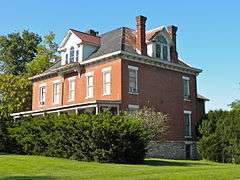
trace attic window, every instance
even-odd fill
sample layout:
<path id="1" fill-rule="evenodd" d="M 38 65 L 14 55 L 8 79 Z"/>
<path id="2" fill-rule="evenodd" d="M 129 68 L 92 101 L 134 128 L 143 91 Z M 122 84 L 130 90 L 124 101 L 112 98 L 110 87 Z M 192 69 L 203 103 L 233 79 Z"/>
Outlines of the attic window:
<path id="1" fill-rule="evenodd" d="M 156 44 L 156 58 L 157 58 L 167 61 L 169 60 L 169 48 L 168 43 L 165 37 L 161 35 L 157 36 L 155 40 Z"/>
<path id="2" fill-rule="evenodd" d="M 73 62 L 74 62 L 74 47 L 71 47 L 70 50 L 70 63 Z"/>

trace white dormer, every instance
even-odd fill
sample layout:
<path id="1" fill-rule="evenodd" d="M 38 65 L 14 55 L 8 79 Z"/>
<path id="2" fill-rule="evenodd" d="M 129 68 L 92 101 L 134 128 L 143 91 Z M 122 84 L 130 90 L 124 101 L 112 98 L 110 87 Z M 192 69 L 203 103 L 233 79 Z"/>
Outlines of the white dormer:
<path id="1" fill-rule="evenodd" d="M 90 34 L 77 31 L 70 29 L 67 34 L 64 38 L 60 45 L 59 49 L 58 49 L 61 53 L 61 65 L 63 65 L 75 62 L 81 62 L 88 58 L 93 52 L 95 52 L 100 45 L 100 37 Z"/>
<path id="2" fill-rule="evenodd" d="M 146 32 L 153 35 L 148 39 L 147 44 L 147 54 L 151 57 L 161 60 L 166 61 L 170 61 L 170 48 L 173 44 L 172 40 L 169 35 L 165 27 L 161 27 L 152 31 Z"/>

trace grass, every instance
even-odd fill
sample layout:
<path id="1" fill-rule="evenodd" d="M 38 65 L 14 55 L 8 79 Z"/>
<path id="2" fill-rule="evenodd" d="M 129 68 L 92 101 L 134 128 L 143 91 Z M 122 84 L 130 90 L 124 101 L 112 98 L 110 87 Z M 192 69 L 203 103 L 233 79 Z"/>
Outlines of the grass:
<path id="1" fill-rule="evenodd" d="M 231 164 L 222 164 L 205 161 L 170 160 L 158 159 L 146 159 L 144 165 L 135 165 L 113 164 L 104 164 L 92 162 L 82 162 L 58 158 L 54 158 L 37 156 L 9 155 L 2 154 L 0 157 L 0 180 L 21 180 L 30 179 L 34 180 L 57 179 L 98 179 L 139 179 L 185 179 L 183 180 L 192 179 L 240 179 L 240 166 Z"/>

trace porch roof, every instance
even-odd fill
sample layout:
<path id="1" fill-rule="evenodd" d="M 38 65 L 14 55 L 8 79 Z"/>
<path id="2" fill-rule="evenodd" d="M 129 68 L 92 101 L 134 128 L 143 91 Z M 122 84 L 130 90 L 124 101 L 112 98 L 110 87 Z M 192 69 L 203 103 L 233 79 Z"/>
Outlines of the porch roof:
<path id="1" fill-rule="evenodd" d="M 115 106 L 119 106 L 120 103 L 121 105 L 121 101 L 119 100 L 97 100 L 93 101 L 81 103 L 74 104 L 61 106 L 48 108 L 46 109 L 40 109 L 31 111 L 27 111 L 14 113 L 11 114 L 12 117 L 17 118 L 21 116 L 38 115 L 40 115 L 44 113 L 48 113 L 61 112 L 71 110 L 82 109 L 91 107 L 106 106 L 111 106 L 111 107 Z"/>

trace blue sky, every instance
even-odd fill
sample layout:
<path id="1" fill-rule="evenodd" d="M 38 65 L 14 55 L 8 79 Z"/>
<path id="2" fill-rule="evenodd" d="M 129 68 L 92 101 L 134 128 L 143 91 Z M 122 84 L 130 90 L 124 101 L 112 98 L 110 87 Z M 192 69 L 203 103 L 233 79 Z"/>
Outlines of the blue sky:
<path id="1" fill-rule="evenodd" d="M 234 99 L 240 99 L 240 43 L 240 1 L 235 0 L 221 1 L 210 1 L 206 0 L 196 1 L 183 0 L 179 1 L 153 0 L 144 1 L 136 0 L 106 1 L 108 0 L 94 1 L 89 1 L 73 0 L 69 1 L 57 0 L 1 0 L 0 5 L 0 35 L 16 31 L 27 29 L 42 35 L 52 31 L 56 33 L 58 43 L 70 27 L 83 31 L 90 28 L 97 30 L 101 33 L 123 26 L 127 26 L 131 28 L 135 28 L 135 16 L 142 14 L 148 18 L 147 23 L 147 29 L 155 28 L 161 25 L 166 25 L 173 24 L 179 26 L 177 44 L 179 56 L 192 66 L 203 69 L 203 73 L 198 76 L 198 92 L 211 99 L 207 104 L 207 110 L 223 108 L 224 109 L 228 108 L 227 104 L 231 103 Z"/>

